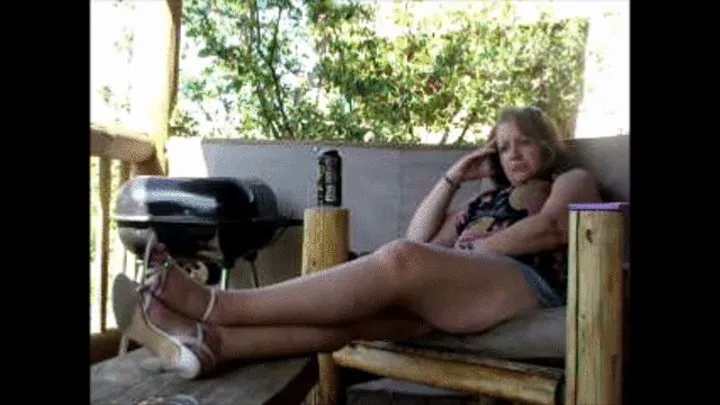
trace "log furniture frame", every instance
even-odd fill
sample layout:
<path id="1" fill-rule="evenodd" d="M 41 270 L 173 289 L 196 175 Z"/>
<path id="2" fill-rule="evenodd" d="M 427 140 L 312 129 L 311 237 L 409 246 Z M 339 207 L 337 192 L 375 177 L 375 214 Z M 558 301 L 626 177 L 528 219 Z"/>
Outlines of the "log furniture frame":
<path id="1" fill-rule="evenodd" d="M 622 371 L 625 359 L 623 349 L 627 331 L 627 290 L 629 267 L 626 260 L 628 241 L 626 234 L 629 204 L 623 197 L 628 197 L 628 184 L 627 162 L 619 162 L 620 173 L 596 173 L 603 189 L 618 188 L 602 182 L 621 183 L 620 190 L 611 190 L 609 195 L 622 197 L 604 204 L 578 204 L 569 206 L 568 298 L 565 310 L 566 323 L 564 367 L 544 365 L 531 361 L 504 360 L 481 355 L 410 347 L 389 342 L 356 341 L 335 352 L 319 354 L 319 386 L 321 393 L 314 399 L 324 405 L 336 404 L 343 395 L 339 377 L 341 368 L 360 370 L 375 375 L 521 403 L 547 405 L 620 405 L 623 401 L 623 386 Z M 327 210 L 314 208 L 307 210 L 303 258 L 303 273 L 319 271 L 347 258 L 341 251 L 347 244 L 347 212 L 341 209 Z M 588 142 L 599 142 L 601 154 L 605 153 L 604 167 L 611 152 L 618 152 L 611 145 L 618 140 L 605 141 L 601 139 Z M 629 136 L 621 136 L 621 147 L 626 147 Z M 626 148 L 620 159 L 628 157 Z"/>

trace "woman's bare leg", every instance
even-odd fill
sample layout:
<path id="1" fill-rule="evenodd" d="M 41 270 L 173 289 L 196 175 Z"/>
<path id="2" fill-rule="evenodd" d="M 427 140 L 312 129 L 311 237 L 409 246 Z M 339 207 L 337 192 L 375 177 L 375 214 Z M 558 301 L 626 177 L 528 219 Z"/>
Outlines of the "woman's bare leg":
<path id="1" fill-rule="evenodd" d="M 522 274 L 513 263 L 501 257 L 465 253 L 433 245 L 404 241 L 397 241 L 384 246 L 374 253 L 325 271 L 258 289 L 220 291 L 208 322 L 224 325 L 330 325 L 345 324 L 371 317 L 390 307 L 399 306 L 408 309 L 436 328 L 448 331 L 479 331 L 520 312 L 538 306 L 537 296 L 528 286 Z M 170 271 L 160 299 L 179 312 L 194 319 L 200 319 L 209 301 L 209 290 L 178 271 Z"/>
<path id="2" fill-rule="evenodd" d="M 290 356 L 315 352 L 329 352 L 339 349 L 354 339 L 381 340 L 402 340 L 422 336 L 431 330 L 430 326 L 411 314 L 406 314 L 401 311 L 388 312 L 379 317 L 341 326 L 248 326 L 226 327 L 215 325 L 203 325 L 204 343 L 212 352 L 217 362 L 240 359 L 259 359 Z M 166 307 L 158 299 L 151 298 L 148 313 L 153 324 L 166 332 L 176 336 L 196 336 L 197 332 L 196 322 L 174 312 Z M 162 357 L 164 353 L 156 353 Z"/>
<path id="3" fill-rule="evenodd" d="M 387 340 L 398 341 L 422 336 L 430 331 L 431 327 L 425 323 L 405 318 L 380 318 L 361 321 L 345 326 L 248 326 L 218 327 L 221 338 L 222 351 L 218 354 L 221 359 L 259 359 L 280 356 L 290 356 L 314 352 L 330 352 L 341 348 L 353 340 L 359 339 L 370 340 Z"/>

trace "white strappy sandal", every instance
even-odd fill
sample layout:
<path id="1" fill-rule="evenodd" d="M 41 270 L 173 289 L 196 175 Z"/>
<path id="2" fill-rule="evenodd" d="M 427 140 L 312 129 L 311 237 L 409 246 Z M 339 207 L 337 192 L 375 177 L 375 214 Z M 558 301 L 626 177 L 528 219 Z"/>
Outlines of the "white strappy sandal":
<path id="1" fill-rule="evenodd" d="M 215 355 L 204 342 L 204 332 L 202 323 L 197 323 L 197 331 L 195 336 L 173 336 L 162 330 L 150 321 L 147 311 L 151 300 L 141 293 L 142 287 L 122 273 L 115 278 L 113 285 L 113 308 L 119 330 L 127 337 L 146 347 L 152 352 L 166 362 L 166 370 L 172 371 L 187 379 L 193 379 L 215 368 L 217 361 Z"/>
<path id="2" fill-rule="evenodd" d="M 173 271 L 180 271 L 184 277 L 187 277 L 194 282 L 199 282 L 183 272 L 181 267 L 174 261 L 170 255 L 165 252 L 162 244 L 157 244 L 155 235 L 153 234 L 147 244 L 144 254 L 144 261 L 143 272 L 140 278 L 141 282 L 140 293 L 147 291 L 162 300 L 161 295 L 165 287 L 168 272 Z M 202 323 L 207 323 L 216 303 L 216 290 L 212 288 L 207 288 L 210 294 L 209 301 L 203 314 L 199 319 L 191 314 L 183 314 Z M 153 263 L 152 256 L 155 248 L 160 248 L 164 254 L 164 259 L 162 263 Z"/>

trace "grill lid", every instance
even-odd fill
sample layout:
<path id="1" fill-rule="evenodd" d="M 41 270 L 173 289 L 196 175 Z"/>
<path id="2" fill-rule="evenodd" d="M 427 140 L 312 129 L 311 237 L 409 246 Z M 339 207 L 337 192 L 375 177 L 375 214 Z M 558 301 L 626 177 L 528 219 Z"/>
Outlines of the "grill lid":
<path id="1" fill-rule="evenodd" d="M 164 223 L 210 225 L 256 223 L 278 220 L 276 199 L 271 189 L 260 180 L 217 177 L 209 178 L 178 178 L 154 176 L 139 176 L 127 182 L 120 191 L 116 201 L 116 207 L 113 219 L 121 224 L 128 225 L 134 223 Z"/>

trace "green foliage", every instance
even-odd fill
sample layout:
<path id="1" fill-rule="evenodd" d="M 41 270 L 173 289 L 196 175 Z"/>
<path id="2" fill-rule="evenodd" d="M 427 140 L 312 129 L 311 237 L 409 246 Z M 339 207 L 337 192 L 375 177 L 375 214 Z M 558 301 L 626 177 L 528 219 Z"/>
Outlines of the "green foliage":
<path id="1" fill-rule="evenodd" d="M 456 142 L 463 142 L 468 134 L 482 131 L 493 122 L 499 108 L 513 104 L 533 104 L 545 109 L 557 120 L 566 133 L 572 131 L 574 118 L 581 96 L 587 20 L 552 20 L 546 14 L 533 24 L 517 24 L 512 2 L 482 2 L 479 8 L 421 17 L 413 14 L 412 2 L 396 2 L 391 16 L 398 34 L 381 36 L 376 29 L 376 6 L 370 3 L 320 1 L 258 0 L 185 0 L 184 23 L 185 36 L 198 45 L 197 53 L 207 61 L 207 67 L 197 74 L 182 74 L 179 104 L 173 118 L 173 134 L 181 136 L 213 136 L 282 139 L 312 139 L 412 143 L 419 142 L 419 131 L 444 133 L 441 143 L 447 142 L 452 129 L 461 133 Z M 212 128 L 200 128 L 201 121 L 211 122 Z"/>

